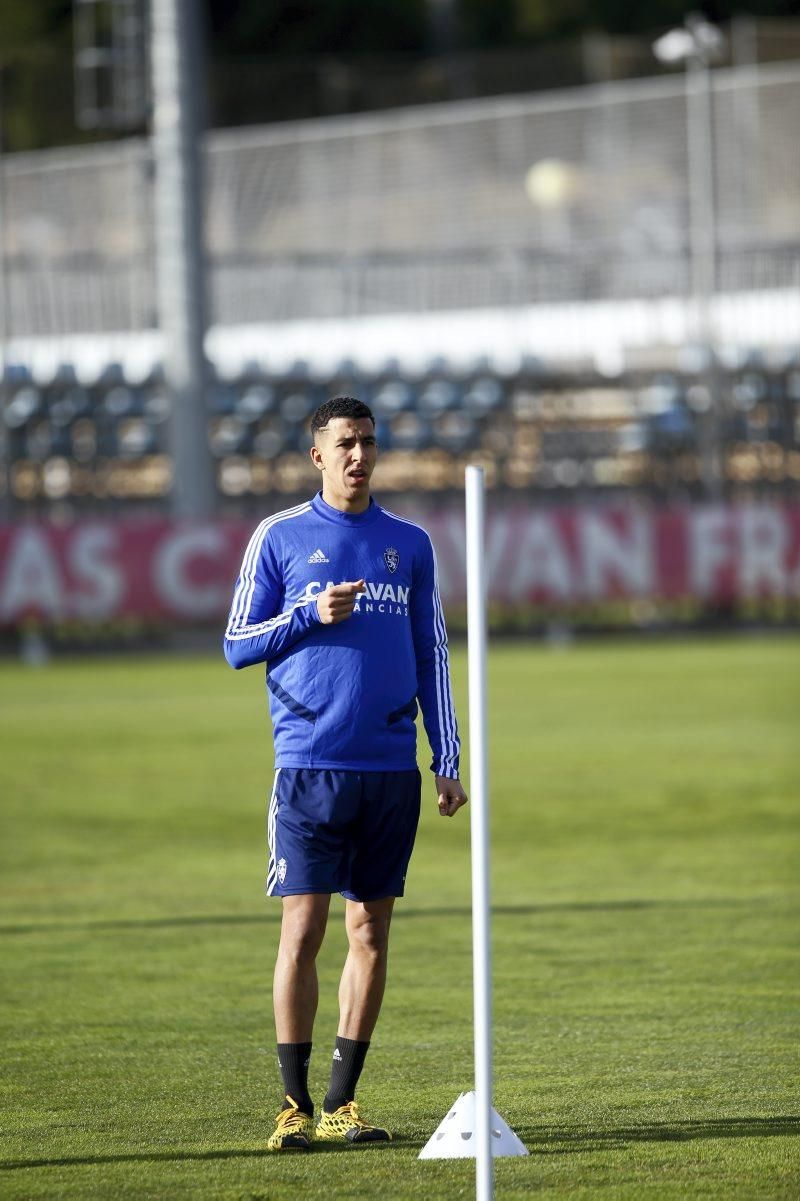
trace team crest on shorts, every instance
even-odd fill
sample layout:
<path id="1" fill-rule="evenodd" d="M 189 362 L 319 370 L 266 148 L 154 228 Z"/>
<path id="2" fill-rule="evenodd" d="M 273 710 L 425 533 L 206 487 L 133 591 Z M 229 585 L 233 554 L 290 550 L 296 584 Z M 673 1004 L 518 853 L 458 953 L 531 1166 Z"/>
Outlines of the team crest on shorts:
<path id="1" fill-rule="evenodd" d="M 394 574 L 398 568 L 399 562 L 399 552 L 393 547 L 388 547 L 384 552 L 384 560 L 390 573 Z"/>
<path id="2" fill-rule="evenodd" d="M 286 859 L 282 858 L 278 861 L 277 868 L 277 876 L 280 883 L 283 884 L 285 880 L 287 872 Z"/>

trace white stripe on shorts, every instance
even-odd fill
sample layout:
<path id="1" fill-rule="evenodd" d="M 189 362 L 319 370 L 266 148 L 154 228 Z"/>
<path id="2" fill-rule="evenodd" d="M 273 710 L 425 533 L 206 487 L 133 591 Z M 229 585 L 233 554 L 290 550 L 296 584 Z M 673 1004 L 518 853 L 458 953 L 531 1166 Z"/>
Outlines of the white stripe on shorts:
<path id="1" fill-rule="evenodd" d="M 281 769 L 276 769 L 274 779 L 273 787 L 269 802 L 267 820 L 267 835 L 269 850 L 269 855 L 266 890 L 267 895 L 273 895 L 277 881 L 277 861 L 276 834 L 276 824 L 278 803 L 277 798 L 278 782 Z"/>

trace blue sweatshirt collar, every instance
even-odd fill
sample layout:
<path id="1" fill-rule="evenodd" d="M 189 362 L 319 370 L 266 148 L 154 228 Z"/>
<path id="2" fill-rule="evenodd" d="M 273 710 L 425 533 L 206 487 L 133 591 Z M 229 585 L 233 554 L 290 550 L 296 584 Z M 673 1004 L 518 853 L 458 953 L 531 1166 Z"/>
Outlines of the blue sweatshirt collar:
<path id="1" fill-rule="evenodd" d="M 381 510 L 371 496 L 369 506 L 363 513 L 353 514 L 341 511 L 331 506 L 324 500 L 320 490 L 312 500 L 312 507 L 317 514 L 325 519 L 344 526 L 358 527 L 370 524 L 379 517 Z"/>

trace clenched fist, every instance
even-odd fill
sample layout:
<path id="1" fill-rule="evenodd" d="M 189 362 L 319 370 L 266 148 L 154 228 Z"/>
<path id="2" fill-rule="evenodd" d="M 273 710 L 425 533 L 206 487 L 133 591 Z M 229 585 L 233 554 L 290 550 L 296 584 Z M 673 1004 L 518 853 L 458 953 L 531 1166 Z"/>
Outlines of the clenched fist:
<path id="1" fill-rule="evenodd" d="M 331 585 L 318 595 L 316 601 L 320 621 L 324 624 L 336 624 L 345 620 L 352 614 L 357 595 L 365 590 L 365 581 L 363 579 L 353 582 L 348 582 L 336 585 Z"/>
<path id="2" fill-rule="evenodd" d="M 466 804 L 468 799 L 459 779 L 453 779 L 437 775 L 435 778 L 439 812 L 441 816 L 453 816 L 459 808 Z"/>

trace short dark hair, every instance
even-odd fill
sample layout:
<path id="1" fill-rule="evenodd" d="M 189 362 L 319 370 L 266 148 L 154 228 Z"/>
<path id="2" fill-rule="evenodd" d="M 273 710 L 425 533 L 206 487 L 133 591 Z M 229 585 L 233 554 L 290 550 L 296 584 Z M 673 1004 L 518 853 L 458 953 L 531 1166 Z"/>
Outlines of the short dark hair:
<path id="1" fill-rule="evenodd" d="M 344 417 L 356 420 L 367 418 L 375 425 L 373 413 L 365 403 L 353 397 L 347 396 L 337 396 L 325 402 L 316 409 L 311 418 L 310 427 L 312 438 L 316 435 L 317 431 L 325 429 L 332 419 Z"/>

